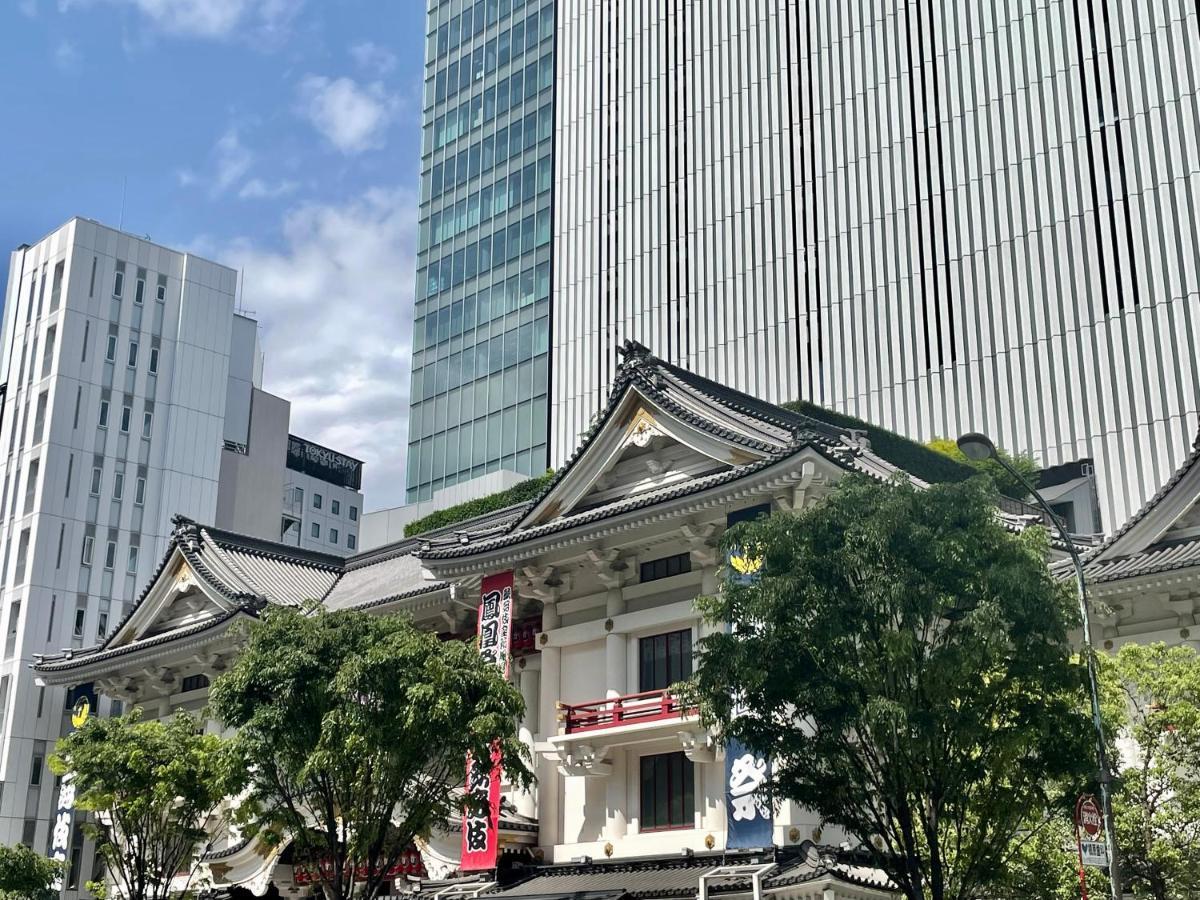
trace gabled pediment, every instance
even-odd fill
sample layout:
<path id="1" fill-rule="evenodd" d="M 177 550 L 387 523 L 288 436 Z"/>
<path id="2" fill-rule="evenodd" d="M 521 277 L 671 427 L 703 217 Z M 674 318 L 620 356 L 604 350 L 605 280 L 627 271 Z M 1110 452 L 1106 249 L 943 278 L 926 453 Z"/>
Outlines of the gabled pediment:
<path id="1" fill-rule="evenodd" d="M 1111 561 L 1149 553 L 1170 546 L 1200 539 L 1200 446 L 1198 446 L 1162 488 L 1128 521 L 1088 559 L 1088 568 L 1093 569 Z"/>
<path id="2" fill-rule="evenodd" d="M 706 424 L 699 424 L 693 416 L 652 396 L 635 384 L 629 384 L 617 402 L 611 406 L 599 428 L 589 435 L 565 470 L 517 527 L 529 527 L 600 505 L 687 482 L 700 477 L 762 460 L 775 448 L 761 442 L 738 440 L 733 432 L 723 434 L 719 417 L 709 413 Z"/>
<path id="3" fill-rule="evenodd" d="M 216 591 L 194 568 L 180 549 L 176 546 L 152 583 L 147 589 L 140 604 L 105 644 L 105 648 L 121 647 L 227 614 L 235 608 L 236 604 Z"/>

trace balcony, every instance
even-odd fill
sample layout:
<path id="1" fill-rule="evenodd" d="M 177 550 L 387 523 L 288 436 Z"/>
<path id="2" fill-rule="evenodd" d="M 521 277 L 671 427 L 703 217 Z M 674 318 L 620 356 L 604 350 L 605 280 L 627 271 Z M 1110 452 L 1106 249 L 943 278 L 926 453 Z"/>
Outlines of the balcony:
<path id="1" fill-rule="evenodd" d="M 564 725 L 565 734 L 570 735 L 619 727 L 625 725 L 656 722 L 671 719 L 681 720 L 687 716 L 696 716 L 696 709 L 685 710 L 678 700 L 666 690 L 655 690 L 573 705 L 560 704 L 560 720 Z"/>
<path id="2" fill-rule="evenodd" d="M 559 733 L 551 737 L 542 752 L 557 762 L 563 775 L 606 776 L 611 773 L 610 750 L 674 737 L 694 761 L 711 761 L 713 749 L 709 734 L 699 726 L 698 710 L 684 705 L 667 690 L 654 690 L 576 704 L 558 704 Z"/>

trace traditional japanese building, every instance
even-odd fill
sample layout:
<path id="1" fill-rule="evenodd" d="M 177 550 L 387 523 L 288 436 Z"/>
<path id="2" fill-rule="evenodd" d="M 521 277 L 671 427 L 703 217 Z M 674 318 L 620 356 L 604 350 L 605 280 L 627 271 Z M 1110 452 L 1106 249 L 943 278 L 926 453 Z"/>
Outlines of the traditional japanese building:
<path id="1" fill-rule="evenodd" d="M 538 786 L 530 793 L 506 792 L 497 829 L 470 852 L 490 861 L 479 874 L 463 873 L 462 834 L 450 833 L 414 848 L 410 871 L 398 873 L 397 889 L 424 881 L 427 896 L 564 896 L 599 890 L 606 896 L 738 896 L 868 898 L 889 896 L 887 880 L 852 853 L 855 842 L 793 803 L 774 811 L 754 800 L 763 776 L 761 760 L 729 757 L 669 688 L 691 672 L 693 646 L 707 631 L 693 600 L 720 590 L 724 561 L 717 544 L 727 524 L 762 512 L 797 510 L 820 499 L 848 472 L 885 480 L 903 471 L 919 485 L 968 477 L 972 471 L 897 435 L 814 407 L 785 410 L 663 362 L 631 342 L 606 405 L 569 460 L 537 499 L 348 559 L 249 538 L 180 519 L 157 571 L 130 614 L 96 647 L 44 658 L 35 667 L 46 683 L 96 691 L 156 715 L 203 707 L 209 684 L 239 651 L 236 622 L 258 616 L 270 604 L 295 605 L 318 599 L 328 608 L 405 612 L 419 625 L 449 636 L 470 636 L 484 619 L 482 648 L 507 664 L 528 705 L 519 732 L 537 759 Z M 306 891 L 306 874 L 292 864 L 286 847 L 269 851 L 232 835 L 215 844 L 207 866 L 216 886 Z M 1033 520 L 1016 505 L 1004 514 L 1014 529 Z"/>
<path id="2" fill-rule="evenodd" d="M 1122 528 L 1084 557 L 1084 570 L 1091 598 L 1097 611 L 1093 614 L 1096 639 L 1104 649 L 1113 650 L 1128 642 L 1146 643 L 1189 644 L 1200 651 L 1200 519 L 1200 436 L 1188 457 L 1163 486 Z"/>

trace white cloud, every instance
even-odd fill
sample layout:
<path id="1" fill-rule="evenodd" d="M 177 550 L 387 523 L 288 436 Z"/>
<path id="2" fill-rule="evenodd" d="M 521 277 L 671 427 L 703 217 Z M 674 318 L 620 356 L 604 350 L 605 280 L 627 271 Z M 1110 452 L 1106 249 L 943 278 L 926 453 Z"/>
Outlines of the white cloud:
<path id="1" fill-rule="evenodd" d="M 394 53 L 383 47 L 370 41 L 366 41 L 350 47 L 350 54 L 360 67 L 378 76 L 384 76 L 391 72 L 397 64 L 397 59 Z"/>
<path id="2" fill-rule="evenodd" d="M 270 199 L 277 198 L 291 194 L 299 187 L 297 182 L 285 179 L 275 183 L 269 183 L 257 178 L 252 178 L 244 184 L 237 194 L 240 199 Z"/>
<path id="3" fill-rule="evenodd" d="M 59 8 L 65 12 L 74 7 L 91 5 L 100 2 L 131 7 L 141 13 L 157 30 L 176 35 L 209 38 L 226 38 L 244 31 L 252 31 L 261 36 L 285 31 L 304 0 L 59 0 Z"/>
<path id="4" fill-rule="evenodd" d="M 299 85 L 300 113 L 343 154 L 354 154 L 383 145 L 383 132 L 390 121 L 396 102 L 386 94 L 379 83 L 362 86 L 348 77 L 332 79 L 323 76 L 307 75 Z"/>
<path id="5" fill-rule="evenodd" d="M 404 501 L 413 289 L 416 240 L 417 200 L 408 190 L 373 189 L 342 204 L 303 204 L 284 217 L 282 250 L 266 250 L 252 240 L 213 250 L 215 258 L 244 271 L 244 305 L 255 312 L 262 327 L 266 364 L 265 389 L 292 401 L 292 432 L 365 460 L 365 491 L 368 509 L 396 505 Z"/>
<path id="6" fill-rule="evenodd" d="M 20 12 L 27 17 L 32 18 L 36 17 L 38 13 L 38 7 L 37 0 L 19 0 L 17 5 Z"/>
<path id="7" fill-rule="evenodd" d="M 222 193 L 234 186 L 249 170 L 253 162 L 253 153 L 242 144 L 237 128 L 231 126 L 218 140 L 214 146 L 212 153 L 215 169 L 210 189 L 214 195 Z"/>
<path id="8" fill-rule="evenodd" d="M 53 57 L 55 66 L 62 72 L 71 72 L 77 69 L 81 61 L 81 57 L 75 45 L 71 41 L 63 39 L 59 41 L 54 51 Z"/>

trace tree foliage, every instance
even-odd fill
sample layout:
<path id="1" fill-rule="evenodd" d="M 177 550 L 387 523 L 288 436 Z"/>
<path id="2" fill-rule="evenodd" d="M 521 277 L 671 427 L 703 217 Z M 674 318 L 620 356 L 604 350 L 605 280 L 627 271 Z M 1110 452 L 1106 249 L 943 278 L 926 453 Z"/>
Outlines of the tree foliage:
<path id="1" fill-rule="evenodd" d="M 990 480 L 998 492 L 1008 497 L 1023 498 L 1028 492 L 1021 482 L 996 461 L 992 459 L 980 461 L 969 459 L 959 448 L 955 440 L 947 438 L 935 438 L 927 444 L 929 448 L 975 470 Z M 1032 484 L 1036 484 L 1040 469 L 1035 459 L 1028 455 L 1013 455 L 997 447 L 997 454 L 1002 457 Z"/>
<path id="2" fill-rule="evenodd" d="M 249 795 L 242 807 L 248 832 L 269 840 L 292 840 L 298 859 L 320 864 L 318 876 L 328 900 L 375 896 L 393 864 L 414 838 L 445 827 L 462 812 L 466 757 L 485 758 L 495 744 L 508 780 L 527 787 L 532 777 L 523 760 L 528 756 L 514 729 L 524 707 L 520 693 L 469 644 L 442 641 L 413 627 L 407 618 L 346 611 L 301 610 L 272 607 L 250 630 L 248 645 L 234 666 L 211 687 L 210 702 L 215 715 L 237 731 L 234 742 L 252 775 Z"/>
<path id="3" fill-rule="evenodd" d="M 93 838 L 119 894 L 129 900 L 165 900 L 187 885 L 171 884 L 177 873 L 187 872 L 189 884 L 198 860 L 197 849 L 207 841 L 223 800 L 238 790 L 245 775 L 220 737 L 202 732 L 202 723 L 183 712 L 166 721 L 141 721 L 141 709 L 135 709 L 118 718 L 91 717 L 82 728 L 61 739 L 50 762 L 53 772 L 64 776 L 64 791 L 74 790 L 76 807 L 98 814 L 82 827 Z"/>
<path id="4" fill-rule="evenodd" d="M 59 893 L 52 888 L 62 871 L 61 864 L 19 843 L 13 847 L 0 845 L 0 900 L 54 900 Z"/>
<path id="5" fill-rule="evenodd" d="M 1109 731 L 1121 735 L 1122 761 L 1114 807 L 1119 853 L 1127 888 L 1137 896 L 1166 900 L 1196 896 L 1200 891 L 1200 656 L 1191 647 L 1126 644 L 1113 656 L 1102 660 L 1107 691 L 1122 697 Z"/>
<path id="6" fill-rule="evenodd" d="M 994 515 L 995 495 L 981 479 L 920 490 L 900 481 L 882 485 L 861 477 L 847 477 L 823 501 L 795 516 L 781 515 L 731 528 L 724 546 L 763 558 L 762 570 L 750 584 L 730 580 L 720 595 L 701 601 L 708 621 L 737 625 L 702 639 L 692 687 L 706 721 L 774 759 L 774 795 L 799 802 L 858 837 L 909 898 L 969 900 L 1001 873 L 1030 814 L 1069 804 L 1092 759 L 1082 666 L 1071 655 L 1066 634 L 1075 621 L 1073 599 L 1047 572 L 1045 533 L 1037 528 L 1015 537 Z M 745 712 L 734 717 L 734 694 L 744 703 Z"/>

